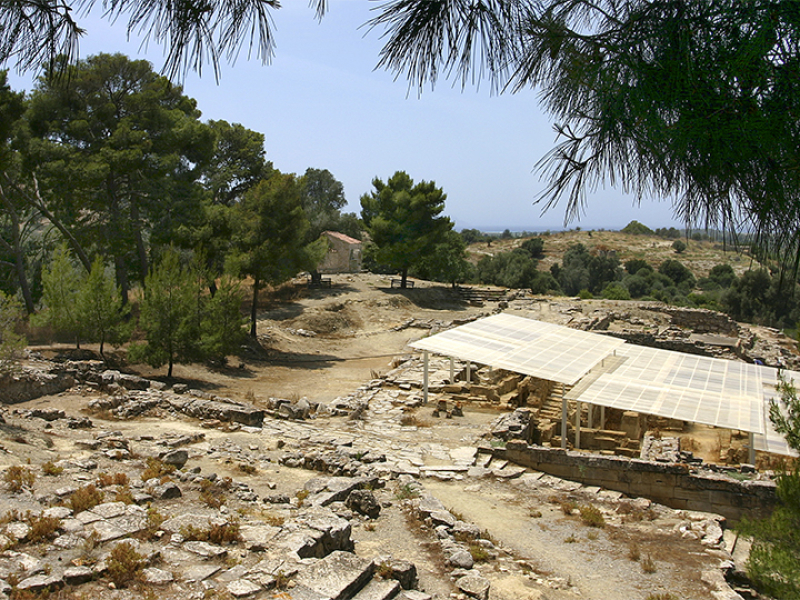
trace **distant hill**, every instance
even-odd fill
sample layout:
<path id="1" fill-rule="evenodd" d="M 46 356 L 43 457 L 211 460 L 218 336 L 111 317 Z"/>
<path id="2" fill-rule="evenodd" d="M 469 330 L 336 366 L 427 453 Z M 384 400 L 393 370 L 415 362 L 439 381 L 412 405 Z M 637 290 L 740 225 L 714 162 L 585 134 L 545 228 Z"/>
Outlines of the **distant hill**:
<path id="1" fill-rule="evenodd" d="M 741 251 L 714 241 L 698 241 L 682 239 L 687 245 L 686 250 L 679 255 L 671 246 L 675 240 L 662 238 L 654 235 L 633 235 L 615 231 L 569 231 L 540 235 L 544 241 L 544 257 L 539 263 L 539 270 L 548 270 L 553 263 L 561 263 L 564 252 L 572 245 L 581 243 L 590 251 L 615 251 L 623 265 L 628 260 L 635 258 L 645 260 L 657 269 L 661 262 L 668 259 L 677 259 L 693 272 L 696 278 L 706 277 L 711 269 L 717 264 L 730 264 L 738 276 L 752 268 L 759 268 L 757 261 Z M 477 262 L 483 255 L 509 251 L 521 245 L 526 238 L 493 239 L 490 245 L 484 242 L 472 244 L 467 248 L 471 261 Z"/>

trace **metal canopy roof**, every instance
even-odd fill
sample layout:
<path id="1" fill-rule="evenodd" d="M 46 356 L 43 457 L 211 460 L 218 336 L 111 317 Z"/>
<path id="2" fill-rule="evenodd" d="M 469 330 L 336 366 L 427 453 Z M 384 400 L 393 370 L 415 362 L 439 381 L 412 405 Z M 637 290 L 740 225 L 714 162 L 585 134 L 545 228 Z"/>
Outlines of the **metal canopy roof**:
<path id="1" fill-rule="evenodd" d="M 573 385 L 606 357 L 625 344 L 623 340 L 603 336 L 517 316 L 502 313 L 424 338 L 410 345 L 414 348 L 453 357 L 569 385 Z"/>
<path id="2" fill-rule="evenodd" d="M 797 455 L 787 446 L 784 437 L 774 431 L 769 420 L 769 401 L 776 397 L 777 372 L 774 368 L 628 344 L 619 339 L 503 313 L 467 324 L 411 343 L 414 348 L 574 386 L 567 398 L 598 405 L 754 433 L 754 447 L 760 450 L 786 455 Z M 785 375 L 800 385 L 800 373 L 785 371 Z"/>

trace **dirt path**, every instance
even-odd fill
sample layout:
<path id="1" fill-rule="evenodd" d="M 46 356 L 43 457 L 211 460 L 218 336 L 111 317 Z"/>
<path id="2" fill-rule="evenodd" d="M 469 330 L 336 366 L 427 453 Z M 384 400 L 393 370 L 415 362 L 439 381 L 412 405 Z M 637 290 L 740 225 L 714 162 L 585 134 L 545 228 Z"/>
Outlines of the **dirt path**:
<path id="1" fill-rule="evenodd" d="M 691 554 L 685 553 L 673 536 L 669 537 L 669 552 L 658 546 L 667 542 L 667 537 L 650 532 L 645 536 L 638 536 L 613 525 L 600 529 L 587 527 L 576 517 L 566 517 L 559 507 L 535 492 L 527 494 L 506 484 L 494 482 L 466 486 L 462 483 L 427 480 L 425 487 L 449 509 L 488 532 L 504 548 L 528 564 L 550 588 L 545 595 L 551 600 L 565 600 L 579 597 L 588 600 L 640 600 L 652 593 L 671 593 L 683 598 L 706 598 L 709 590 L 700 580 L 701 571 L 711 567 L 714 560 L 698 551 L 696 544 L 686 548 Z M 630 542 L 635 539 L 643 558 L 651 556 L 656 572 L 645 574 L 642 559 L 634 562 L 629 556 Z"/>

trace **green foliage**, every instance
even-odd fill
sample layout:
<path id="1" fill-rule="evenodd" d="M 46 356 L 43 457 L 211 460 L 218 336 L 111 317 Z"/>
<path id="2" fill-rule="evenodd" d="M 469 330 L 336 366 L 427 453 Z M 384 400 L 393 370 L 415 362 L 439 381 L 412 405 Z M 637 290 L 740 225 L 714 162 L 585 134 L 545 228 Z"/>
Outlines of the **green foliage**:
<path id="1" fill-rule="evenodd" d="M 27 342 L 24 337 L 16 332 L 18 326 L 23 320 L 23 308 L 17 299 L 7 296 L 0 290 L 0 374 L 12 372 L 17 366 Z"/>
<path id="2" fill-rule="evenodd" d="M 307 244 L 307 235 L 309 224 L 302 207 L 302 185 L 294 175 L 275 172 L 246 193 L 243 201 L 237 205 L 234 214 L 234 252 L 229 256 L 228 269 L 241 275 L 250 275 L 253 279 L 253 293 L 251 305 L 251 336 L 256 337 L 256 314 L 259 292 L 263 284 L 277 285 L 284 282 L 304 270 L 312 270 L 320 262 L 326 249 L 322 242 Z"/>
<path id="3" fill-rule="evenodd" d="M 633 235 L 652 235 L 655 233 L 650 228 L 644 225 L 636 220 L 633 220 L 624 227 L 620 232 Z"/>
<path id="4" fill-rule="evenodd" d="M 330 171 L 317 169 L 309 168 L 300 179 L 301 191 L 301 202 L 307 218 L 309 222 L 308 241 L 316 240 L 324 231 L 342 231 L 342 216 L 340 211 L 346 204 L 343 184 L 334 178 Z M 355 237 L 360 240 L 360 235 Z"/>
<path id="5" fill-rule="evenodd" d="M 615 253 L 601 252 L 592 255 L 585 246 L 579 243 L 571 246 L 564 254 L 561 267 L 557 271 L 557 278 L 563 291 L 569 295 L 577 295 L 583 288 L 594 294 L 600 294 L 608 283 L 622 279 L 622 270 Z"/>
<path id="6" fill-rule="evenodd" d="M 453 230 L 449 230 L 438 243 L 434 245 L 431 252 L 420 258 L 413 271 L 418 276 L 425 279 L 450 283 L 454 286 L 470 279 L 473 273 L 472 265 L 466 259 L 466 245 L 461 235 Z"/>
<path id="7" fill-rule="evenodd" d="M 30 98 L 27 119 L 31 133 L 22 140 L 26 168 L 35 169 L 43 203 L 50 221 L 58 225 L 62 235 L 70 234 L 80 248 L 95 248 L 106 261 L 114 264 L 115 274 L 126 299 L 131 279 L 143 280 L 148 272 L 151 249 L 172 242 L 179 229 L 195 225 L 201 214 L 201 169 L 214 153 L 214 131 L 200 121 L 195 101 L 185 96 L 182 89 L 156 73 L 146 60 L 132 60 L 120 54 L 99 54 L 77 62 L 64 77 L 42 77 Z M 92 264 L 79 256 L 87 272 Z"/>
<path id="8" fill-rule="evenodd" d="M 741 526 L 742 532 L 753 537 L 753 541 L 747 566 L 748 574 L 759 590 L 773 597 L 788 600 L 800 600 L 800 472 L 796 469 L 779 475 L 777 483 L 777 494 L 780 502 L 769 517 L 760 521 L 744 521 Z M 800 403 L 793 383 L 782 380 L 778 386 L 780 401 L 770 403 L 770 418 L 776 430 L 785 436 L 789 446 L 796 451 L 800 451 Z"/>
<path id="9" fill-rule="evenodd" d="M 659 228 L 655 230 L 656 235 L 668 239 L 676 239 L 681 237 L 681 231 L 674 227 L 668 228 Z"/>
<path id="10" fill-rule="evenodd" d="M 198 346 L 200 332 L 195 300 L 199 294 L 198 277 L 194 271 L 181 267 L 178 253 L 170 247 L 164 253 L 160 261 L 146 278 L 146 285 L 140 308 L 139 327 L 146 333 L 146 344 L 132 345 L 129 351 L 129 358 L 133 361 L 143 361 L 157 368 L 168 363 L 168 377 L 171 377 L 174 363 L 196 360 L 201 356 Z"/>
<path id="11" fill-rule="evenodd" d="M 35 319 L 35 323 L 49 324 L 58 333 L 68 335 L 76 340 L 76 347 L 80 347 L 82 328 L 81 317 L 78 304 L 78 296 L 83 280 L 82 274 L 71 259 L 71 254 L 66 244 L 62 244 L 54 251 L 49 264 L 42 270 L 43 290 L 42 302 L 45 308 Z"/>
<path id="12" fill-rule="evenodd" d="M 202 356 L 207 360 L 224 364 L 227 356 L 236 352 L 246 338 L 246 333 L 243 328 L 247 320 L 241 315 L 241 307 L 243 296 L 240 288 L 239 281 L 227 276 L 223 276 L 213 297 L 203 297 L 203 316 L 201 320 L 201 330 L 200 347 Z"/>
<path id="13" fill-rule="evenodd" d="M 691 271 L 679 261 L 672 259 L 668 259 L 659 266 L 658 272 L 672 280 L 676 286 L 679 286 L 688 292 L 695 286 L 696 281 Z"/>
<path id="14" fill-rule="evenodd" d="M 611 282 L 602 291 L 601 298 L 612 300 L 631 300 L 631 295 L 628 289 L 619 282 Z"/>
<path id="15" fill-rule="evenodd" d="M 720 264 L 713 267 L 709 273 L 708 279 L 709 279 L 717 284 L 722 288 L 729 288 L 737 279 L 735 272 L 731 265 L 727 264 Z"/>
<path id="16" fill-rule="evenodd" d="M 486 241 L 487 237 L 484 233 L 477 229 L 463 229 L 459 232 L 466 245 L 470 245 L 474 243 L 482 242 Z"/>
<path id="17" fill-rule="evenodd" d="M 84 338 L 89 341 L 96 341 L 100 343 L 99 351 L 102 356 L 105 341 L 117 344 L 125 340 L 130 334 L 129 327 L 124 325 L 124 320 L 129 313 L 130 309 L 128 305 L 123 306 L 120 289 L 106 271 L 101 259 L 97 257 L 92 266 L 92 270 L 79 289 L 77 297 L 77 309 Z"/>
<path id="18" fill-rule="evenodd" d="M 537 259 L 544 257 L 544 240 L 539 237 L 534 237 L 524 241 L 521 245 L 521 248 L 525 249 L 531 256 L 532 258 Z"/>
<path id="19" fill-rule="evenodd" d="M 527 251 L 522 249 L 517 249 L 511 252 L 499 253 L 493 256 L 485 255 L 479 261 L 476 268 L 479 282 L 515 289 L 530 289 L 534 293 L 546 293 L 552 290 L 558 290 L 558 284 L 550 273 L 538 271 L 536 261 L 532 259 Z"/>
<path id="20" fill-rule="evenodd" d="M 640 270 L 644 269 L 652 271 L 653 269 L 651 265 L 645 260 L 641 259 L 632 259 L 625 262 L 624 265 L 625 270 L 631 275 L 636 275 Z"/>
<path id="21" fill-rule="evenodd" d="M 686 243 L 679 239 L 673 242 L 672 247 L 674 251 L 678 254 L 680 254 L 684 252 L 687 248 L 687 247 Z"/>
<path id="22" fill-rule="evenodd" d="M 400 272 L 402 279 L 401 287 L 405 287 L 408 271 L 426 255 L 432 253 L 435 246 L 453 227 L 449 218 L 440 215 L 444 209 L 446 196 L 442 189 L 436 187 L 435 183 L 423 181 L 417 184 L 404 172 L 398 171 L 385 183 L 376 177 L 373 181 L 374 191 L 361 197 L 361 218 L 375 246 L 374 260 Z"/>

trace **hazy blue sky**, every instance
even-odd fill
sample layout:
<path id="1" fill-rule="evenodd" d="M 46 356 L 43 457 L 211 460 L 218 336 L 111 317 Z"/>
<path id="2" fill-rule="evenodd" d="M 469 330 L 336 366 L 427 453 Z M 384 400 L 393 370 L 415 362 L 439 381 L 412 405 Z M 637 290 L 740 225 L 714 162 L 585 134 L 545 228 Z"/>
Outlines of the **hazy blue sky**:
<path id="1" fill-rule="evenodd" d="M 382 44 L 379 31 L 362 28 L 376 3 L 365 0 L 330 0 L 328 14 L 319 23 L 304 2 L 293 1 L 273 13 L 277 43 L 276 56 L 268 66 L 242 52 L 234 65 L 224 64 L 219 85 L 209 69 L 200 76 L 190 72 L 183 82 L 185 93 L 196 99 L 204 119 L 227 120 L 265 134 L 267 156 L 279 170 L 301 174 L 309 167 L 330 170 L 344 185 L 350 211 L 360 212 L 359 196 L 371 190 L 374 176 L 385 180 L 398 170 L 404 170 L 415 180 L 433 180 L 447 193 L 446 212 L 460 228 L 478 228 L 487 231 L 560 229 L 564 226 L 565 206 L 560 205 L 541 216 L 541 208 L 532 204 L 544 186 L 532 167 L 553 146 L 555 138 L 550 121 L 538 107 L 534 90 L 514 95 L 493 95 L 487 82 L 464 90 L 443 80 L 420 96 L 404 79 L 397 79 L 389 72 L 375 70 Z M 618 189 L 600 189 L 590 195 L 587 213 L 568 227 L 619 229 L 635 218 L 652 228 L 682 225 L 673 218 L 670 200 L 646 200 L 638 207 Z M 143 50 L 138 40 L 127 41 L 123 22 L 113 27 L 97 17 L 78 20 L 89 31 L 80 44 L 81 58 L 100 52 L 116 52 L 150 60 L 158 71 L 163 65 L 163 49 L 152 45 Z M 10 74 L 11 85 L 16 90 L 32 88 L 30 75 Z"/>

